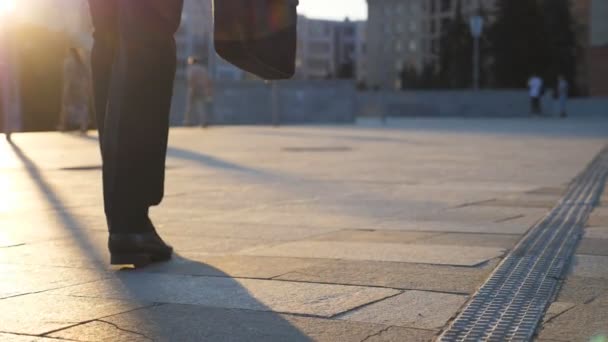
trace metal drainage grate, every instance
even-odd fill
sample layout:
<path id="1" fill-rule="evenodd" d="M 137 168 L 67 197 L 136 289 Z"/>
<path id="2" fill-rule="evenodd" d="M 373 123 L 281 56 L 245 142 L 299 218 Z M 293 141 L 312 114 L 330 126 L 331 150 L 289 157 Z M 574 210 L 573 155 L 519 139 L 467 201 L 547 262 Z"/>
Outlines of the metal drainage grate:
<path id="1" fill-rule="evenodd" d="M 439 336 L 439 341 L 528 341 L 532 339 L 540 321 L 559 290 L 560 279 L 564 276 L 585 224 L 591 212 L 601 196 L 608 173 L 608 146 L 595 159 L 573 182 L 560 202 L 543 220 L 536 224 L 508 256 L 503 261 L 448 328 Z"/>

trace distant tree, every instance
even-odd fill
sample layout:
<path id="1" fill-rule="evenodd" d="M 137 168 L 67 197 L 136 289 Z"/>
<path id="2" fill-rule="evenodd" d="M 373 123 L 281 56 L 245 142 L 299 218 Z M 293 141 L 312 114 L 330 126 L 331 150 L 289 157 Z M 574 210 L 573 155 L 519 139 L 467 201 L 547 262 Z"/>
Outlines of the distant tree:
<path id="1" fill-rule="evenodd" d="M 473 66 L 472 57 L 473 43 L 468 22 L 464 17 L 462 12 L 461 1 L 457 1 L 456 15 L 443 30 L 440 43 L 439 62 L 439 76 L 441 86 L 447 88 L 464 88 L 471 87 L 472 83 L 472 74 Z"/>
<path id="2" fill-rule="evenodd" d="M 547 65 L 551 64 L 552 58 L 547 35 L 542 8 L 538 0 L 497 0 L 497 7 L 496 20 L 490 29 L 490 36 L 494 60 L 493 67 L 495 79 L 497 86 L 517 88 L 524 87 L 531 74 L 536 73 L 543 75 L 547 75 Z M 553 4 L 557 0 L 546 0 Z"/>

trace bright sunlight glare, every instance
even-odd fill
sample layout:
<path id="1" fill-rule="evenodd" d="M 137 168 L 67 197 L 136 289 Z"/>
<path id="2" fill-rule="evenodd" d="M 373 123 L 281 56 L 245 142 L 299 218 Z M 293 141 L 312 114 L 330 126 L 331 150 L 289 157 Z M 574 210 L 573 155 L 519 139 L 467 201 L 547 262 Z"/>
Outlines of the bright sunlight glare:
<path id="1" fill-rule="evenodd" d="M 11 15 L 9 14 L 13 13 L 16 8 L 17 0 L 0 0 L 0 16 Z"/>

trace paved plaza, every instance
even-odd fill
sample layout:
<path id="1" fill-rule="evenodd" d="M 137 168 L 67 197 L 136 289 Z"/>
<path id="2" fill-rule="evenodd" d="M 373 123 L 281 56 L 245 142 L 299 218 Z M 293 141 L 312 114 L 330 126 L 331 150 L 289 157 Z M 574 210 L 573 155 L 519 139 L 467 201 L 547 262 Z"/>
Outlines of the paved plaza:
<path id="1" fill-rule="evenodd" d="M 170 138 L 165 201 L 150 214 L 162 236 L 177 249 L 173 261 L 136 270 L 110 267 L 101 193 L 100 158 L 96 135 L 33 133 L 13 135 L 13 145 L 0 139 L 0 341 L 367 341 L 432 341 L 448 325 L 524 235 L 560 201 L 569 185 L 608 144 L 608 119 L 588 117 L 564 120 L 544 119 L 391 119 L 385 127 L 372 119 L 352 126 L 300 126 L 276 128 L 261 126 L 173 129 Z M 558 296 L 549 308 L 537 336 L 538 341 L 603 341 L 608 331 L 608 194 L 604 194 L 591 216 Z"/>

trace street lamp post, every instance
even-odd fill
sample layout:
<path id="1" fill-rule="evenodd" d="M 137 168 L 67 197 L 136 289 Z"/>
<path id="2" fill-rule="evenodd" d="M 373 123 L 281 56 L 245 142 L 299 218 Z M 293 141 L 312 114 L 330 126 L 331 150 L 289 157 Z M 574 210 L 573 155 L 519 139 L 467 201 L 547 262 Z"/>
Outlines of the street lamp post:
<path id="1" fill-rule="evenodd" d="M 474 90 L 479 90 L 480 86 L 480 40 L 483 30 L 484 21 L 482 16 L 476 15 L 470 18 L 470 28 L 474 43 L 473 60 L 473 86 Z"/>

